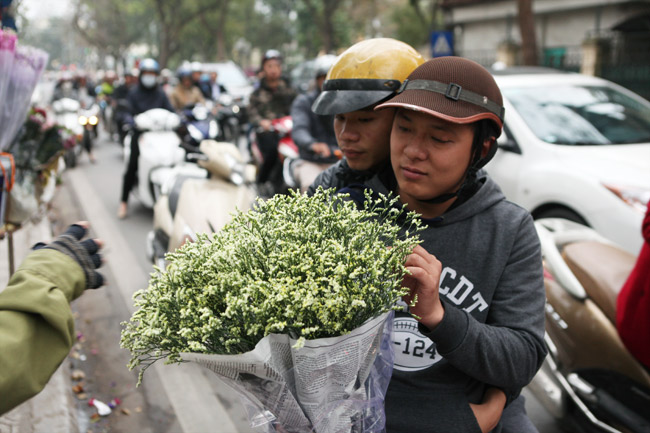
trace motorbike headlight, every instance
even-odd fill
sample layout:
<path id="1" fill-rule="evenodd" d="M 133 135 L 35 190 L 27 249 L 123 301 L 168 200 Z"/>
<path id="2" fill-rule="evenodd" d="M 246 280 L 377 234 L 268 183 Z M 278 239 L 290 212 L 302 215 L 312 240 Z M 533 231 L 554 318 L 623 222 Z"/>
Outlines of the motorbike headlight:
<path id="1" fill-rule="evenodd" d="M 209 137 L 213 139 L 217 137 L 218 133 L 218 125 L 216 121 L 217 120 L 211 120 L 209 124 Z"/>
<path id="2" fill-rule="evenodd" d="M 78 121 L 80 125 L 85 126 L 88 122 L 88 118 L 86 116 L 82 115 L 80 117 L 79 115 Z"/>
<path id="3" fill-rule="evenodd" d="M 637 187 L 622 186 L 618 185 L 604 184 L 605 187 L 628 205 L 642 213 L 645 213 L 650 197 L 650 190 Z"/>
<path id="4" fill-rule="evenodd" d="M 232 111 L 234 114 L 238 114 L 240 111 L 240 107 L 238 105 L 234 105 L 233 107 L 232 105 Z"/>
<path id="5" fill-rule="evenodd" d="M 93 115 L 89 117 L 88 122 L 89 123 L 94 126 L 98 124 L 98 117 Z"/>
<path id="6" fill-rule="evenodd" d="M 204 139 L 203 135 L 199 129 L 195 126 L 191 124 L 190 123 L 187 127 L 189 133 L 193 140 L 197 142 L 200 142 Z"/>

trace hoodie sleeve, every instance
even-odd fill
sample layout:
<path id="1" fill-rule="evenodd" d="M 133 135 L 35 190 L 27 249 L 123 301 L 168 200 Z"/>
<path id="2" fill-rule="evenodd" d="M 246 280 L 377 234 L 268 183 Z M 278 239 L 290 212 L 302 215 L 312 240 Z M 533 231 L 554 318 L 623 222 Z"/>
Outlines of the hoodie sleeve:
<path id="1" fill-rule="evenodd" d="M 31 253 L 11 278 L 6 288 L 0 294 L 0 377 L 0 414 L 4 413 L 41 391 L 57 368 L 67 355 L 75 339 L 73 318 L 69 303 L 83 292 L 86 284 L 84 273 L 81 268 L 75 261 L 64 254 L 53 250 L 43 249 Z"/>
<path id="2" fill-rule="evenodd" d="M 530 382 L 542 363 L 547 351 L 544 341 L 544 314 L 545 294 L 540 245 L 531 216 L 527 214 L 520 223 L 506 264 L 490 304 L 486 323 L 481 323 L 470 314 L 449 304 L 443 299 L 445 314 L 441 323 L 434 330 L 424 334 L 435 342 L 438 350 L 451 364 L 468 375 L 484 383 L 504 389 L 511 398 Z"/>

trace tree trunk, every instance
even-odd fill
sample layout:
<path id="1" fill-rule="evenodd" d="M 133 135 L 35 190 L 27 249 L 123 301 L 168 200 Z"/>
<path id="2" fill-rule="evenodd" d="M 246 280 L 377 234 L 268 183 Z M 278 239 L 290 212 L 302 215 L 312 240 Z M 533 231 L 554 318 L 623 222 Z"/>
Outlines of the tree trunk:
<path id="1" fill-rule="evenodd" d="M 161 31 L 160 38 L 158 60 L 161 69 L 167 67 L 168 62 L 171 55 L 171 44 L 170 29 L 164 28 L 159 30 Z"/>
<path id="2" fill-rule="evenodd" d="M 228 15 L 229 0 L 223 0 L 220 9 L 220 14 L 219 18 L 218 27 L 216 30 L 217 54 L 217 59 L 221 61 L 227 60 L 226 45 L 225 28 Z"/>
<path id="3" fill-rule="evenodd" d="M 532 66 L 538 66 L 538 58 L 534 17 L 532 9 L 532 0 L 517 0 L 518 12 L 518 19 L 520 31 L 522 39 L 522 57 L 523 65 Z"/>

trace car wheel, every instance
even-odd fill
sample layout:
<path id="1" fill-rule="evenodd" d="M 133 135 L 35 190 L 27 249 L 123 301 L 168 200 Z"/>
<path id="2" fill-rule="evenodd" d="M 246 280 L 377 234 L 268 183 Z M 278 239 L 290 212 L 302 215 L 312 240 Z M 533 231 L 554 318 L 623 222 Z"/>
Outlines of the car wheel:
<path id="1" fill-rule="evenodd" d="M 583 225 L 589 227 L 589 225 L 586 220 L 573 210 L 567 208 L 561 207 L 552 207 L 554 208 L 549 208 L 538 211 L 533 214 L 534 219 L 551 218 L 561 218 L 569 220 Z"/>

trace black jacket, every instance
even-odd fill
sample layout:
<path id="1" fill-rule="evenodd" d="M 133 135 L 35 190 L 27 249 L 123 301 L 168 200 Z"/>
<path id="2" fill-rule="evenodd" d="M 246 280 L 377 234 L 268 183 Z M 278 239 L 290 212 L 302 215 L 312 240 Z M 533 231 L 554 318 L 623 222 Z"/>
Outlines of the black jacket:
<path id="1" fill-rule="evenodd" d="M 313 195 L 319 185 L 325 189 L 334 188 L 338 190 L 344 187 L 356 184 L 363 184 L 377 173 L 378 170 L 359 171 L 350 168 L 345 158 L 320 173 L 307 191 L 307 195 Z"/>
<path id="2" fill-rule="evenodd" d="M 154 108 L 162 108 L 172 112 L 176 112 L 164 92 L 158 85 L 150 89 L 143 86 L 139 83 L 130 90 L 127 97 L 131 109 L 131 113 L 133 116 Z"/>
<path id="3" fill-rule="evenodd" d="M 291 115 L 293 123 L 292 137 L 299 150 L 300 158 L 309 161 L 321 163 L 332 163 L 336 162 L 338 158 L 334 155 L 334 150 L 338 147 L 333 126 L 334 119 L 334 115 L 318 115 L 313 112 L 311 108 L 313 103 L 320 93 L 317 89 L 311 92 L 299 95 L 292 104 L 291 109 Z M 315 153 L 311 150 L 311 145 L 316 142 L 323 142 L 328 144 L 332 153 L 329 157 L 325 158 Z"/>

